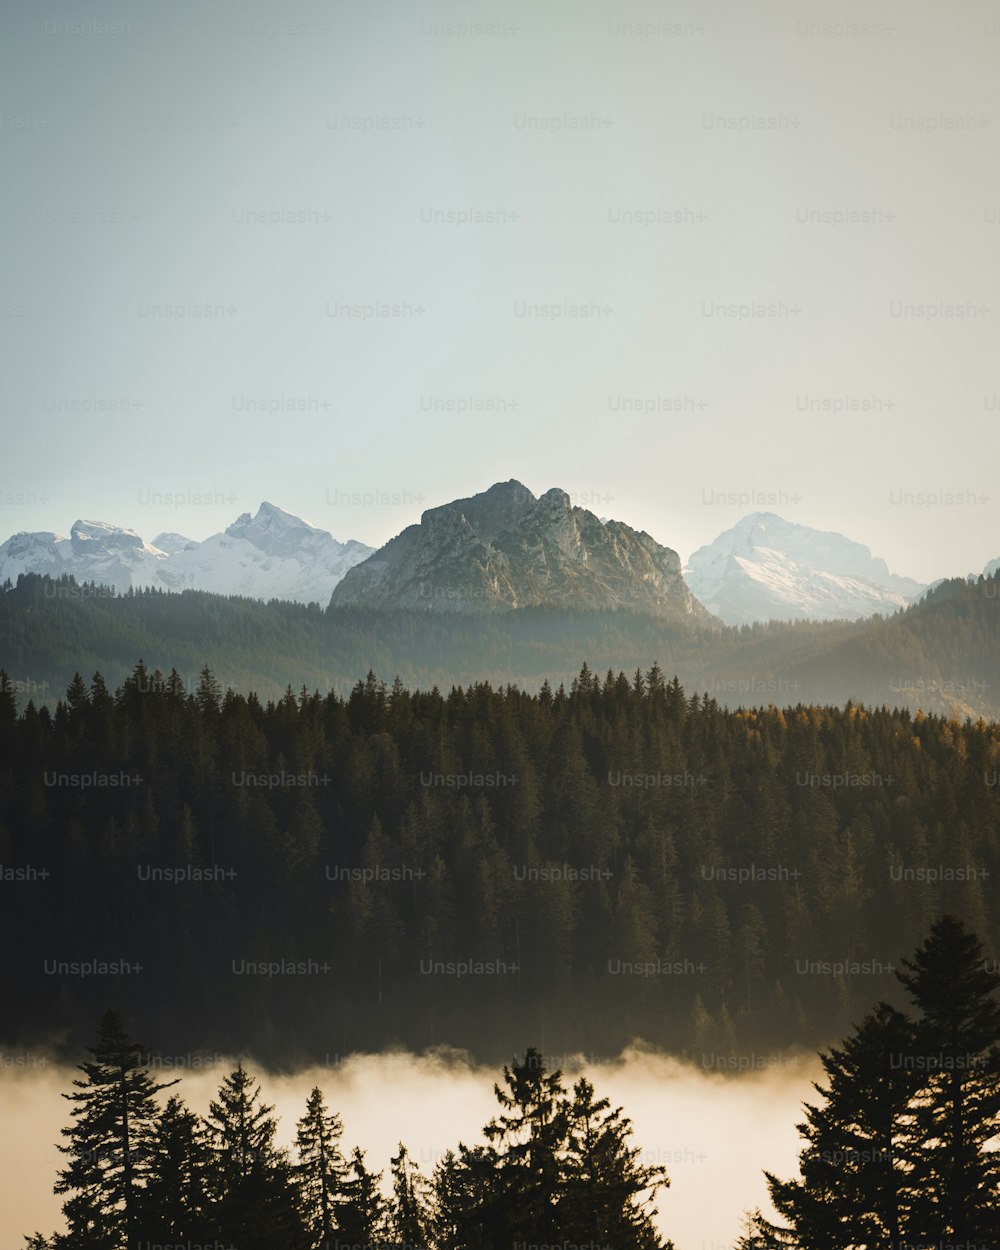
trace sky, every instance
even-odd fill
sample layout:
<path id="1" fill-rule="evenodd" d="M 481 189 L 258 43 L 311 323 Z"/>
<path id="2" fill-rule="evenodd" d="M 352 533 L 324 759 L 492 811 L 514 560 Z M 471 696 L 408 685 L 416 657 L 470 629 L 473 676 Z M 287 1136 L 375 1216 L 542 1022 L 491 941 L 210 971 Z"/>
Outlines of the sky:
<path id="1" fill-rule="evenodd" d="M 21 529 L 66 532 L 78 517 L 203 539 L 267 499 L 333 532 L 379 546 L 429 507 L 515 477 L 537 493 L 559 485 L 580 505 L 644 530 L 685 557 L 751 511 L 767 511 L 864 542 L 895 571 L 923 580 L 975 571 L 1000 554 L 1000 358 L 995 349 L 1000 310 L 999 15 L 989 0 L 700 0 L 506 0 L 493 4 L 398 0 L 211 0 L 8 0 L 0 20 L 0 216 L 8 243 L 0 257 L 0 359 L 5 453 L 0 468 L 0 539 Z"/>

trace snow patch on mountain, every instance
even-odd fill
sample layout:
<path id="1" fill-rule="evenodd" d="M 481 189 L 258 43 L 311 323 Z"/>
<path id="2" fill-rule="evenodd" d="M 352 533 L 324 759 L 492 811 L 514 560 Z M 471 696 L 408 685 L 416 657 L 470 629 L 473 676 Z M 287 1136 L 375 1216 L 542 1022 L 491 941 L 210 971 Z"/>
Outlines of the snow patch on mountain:
<path id="1" fill-rule="evenodd" d="M 224 531 L 199 543 L 178 534 L 162 533 L 149 545 L 134 531 L 92 520 L 77 520 L 67 538 L 52 532 L 16 534 L 0 546 L 0 581 L 25 573 L 70 574 L 79 582 L 94 582 L 123 590 L 133 587 L 158 587 L 176 591 L 191 589 L 257 598 L 327 603 L 333 590 L 348 569 L 371 554 L 373 549 L 354 540 L 341 544 L 326 531 L 265 501 L 255 515 L 246 512 Z"/>
<path id="2" fill-rule="evenodd" d="M 173 532 L 164 532 L 155 536 L 150 545 L 168 555 L 172 555 L 190 546 L 198 545 L 197 541 Z"/>
<path id="3" fill-rule="evenodd" d="M 326 602 L 347 570 L 371 554 L 373 548 L 352 540 L 341 544 L 326 531 L 265 501 L 254 516 L 245 512 L 222 533 L 174 553 L 159 571 L 159 581 L 174 591 L 188 588 L 263 599 L 277 598 L 301 602 Z"/>
<path id="4" fill-rule="evenodd" d="M 873 556 L 869 548 L 837 533 L 816 530 L 767 513 L 753 513 L 692 555 L 685 570 L 685 580 L 697 599 L 729 625 L 738 625 L 773 619 L 858 619 L 874 614 L 889 614 L 915 601 L 927 588 L 920 583 L 891 573 L 884 560 Z"/>

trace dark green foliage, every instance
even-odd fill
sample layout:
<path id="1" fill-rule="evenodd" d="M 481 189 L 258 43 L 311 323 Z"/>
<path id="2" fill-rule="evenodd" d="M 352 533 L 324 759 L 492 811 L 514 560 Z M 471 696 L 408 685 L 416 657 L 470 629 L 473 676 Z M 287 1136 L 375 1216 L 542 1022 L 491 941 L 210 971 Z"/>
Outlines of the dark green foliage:
<path id="1" fill-rule="evenodd" d="M 170 1097 L 159 1118 L 151 1146 L 148 1178 L 141 1200 L 142 1241 L 148 1244 L 203 1244 L 213 1239 L 215 1226 L 211 1198 L 213 1155 L 204 1123 L 176 1097 Z"/>
<path id="2" fill-rule="evenodd" d="M 798 1127 L 808 1145 L 800 1156 L 801 1180 L 782 1182 L 767 1173 L 773 1206 L 796 1233 L 803 1247 L 870 1246 L 898 1247 L 904 1235 L 913 1240 L 912 1203 L 917 1197 L 912 1178 L 912 1150 L 907 1139 L 910 1105 L 918 1085 L 918 1077 L 905 1060 L 914 1054 L 913 1026 L 903 1014 L 884 1003 L 879 1004 L 844 1045 L 820 1056 L 828 1079 L 825 1087 L 815 1086 L 826 1101 L 820 1106 L 806 1106 L 806 1122 Z"/>
<path id="3" fill-rule="evenodd" d="M 672 1250 L 656 1235 L 649 1206 L 657 1190 L 670 1184 L 663 1169 L 638 1163 L 639 1150 L 628 1145 L 632 1127 L 620 1108 L 612 1110 L 607 1099 L 595 1100 L 593 1087 L 585 1078 L 577 1082 L 571 1099 L 566 1094 L 560 1073 L 547 1071 L 542 1055 L 530 1048 L 522 1061 L 504 1068 L 504 1083 L 494 1088 L 502 1113 L 483 1129 L 489 1145 L 470 1148 L 460 1144 L 458 1154 L 448 1154 L 435 1171 L 435 1211 L 431 1222 L 436 1250 L 506 1250 L 519 1244 L 612 1246 L 619 1250 Z"/>
<path id="4" fill-rule="evenodd" d="M 336 1208 L 347 1173 L 347 1164 L 340 1148 L 343 1127 L 339 1116 L 327 1112 L 322 1091 L 317 1087 L 310 1093 L 305 1116 L 298 1122 L 296 1141 L 297 1163 L 295 1173 L 306 1223 L 313 1247 L 321 1247 L 330 1241 L 336 1218 Z"/>
<path id="5" fill-rule="evenodd" d="M 383 1173 L 371 1173 L 365 1165 L 363 1152 L 356 1147 L 352 1153 L 336 1211 L 336 1240 L 339 1244 L 352 1247 L 370 1247 L 374 1250 L 386 1238 L 388 1213 L 386 1200 L 379 1188 Z"/>
<path id="6" fill-rule="evenodd" d="M 667 624 L 662 618 L 629 613 L 532 609 L 483 615 L 332 607 L 228 597 L 196 591 L 137 590 L 122 594 L 60 578 L 25 573 L 8 591 L 0 591 L 0 662 L 16 679 L 20 701 L 53 702 L 75 674 L 100 670 L 113 687 L 125 679 L 139 653 L 166 674 L 174 667 L 193 689 L 206 663 L 222 685 L 279 699 L 287 684 L 348 693 L 359 671 L 399 672 L 406 684 L 440 688 L 482 680 L 537 690 L 545 679 L 569 685 L 585 658 L 594 671 L 647 669 L 659 660 L 663 682 L 676 672 L 686 687 L 707 691 L 731 706 L 762 700 L 842 703 L 849 696 L 872 703 L 1000 715 L 995 675 L 1000 667 L 1000 577 L 943 581 L 918 604 L 891 617 L 854 622 L 773 623 L 720 629 Z"/>
<path id="7" fill-rule="evenodd" d="M 899 977 L 920 1014 L 916 1028 L 916 1050 L 924 1077 L 915 1105 L 915 1121 L 911 1135 L 915 1163 L 914 1181 L 919 1192 L 920 1234 L 931 1241 L 970 1245 L 1000 1244 L 1000 1047 L 1000 1004 L 995 996 L 1000 987 L 995 961 L 990 967 L 978 940 L 955 917 L 947 916 L 935 923 L 928 938 Z"/>
<path id="8" fill-rule="evenodd" d="M 412 1162 L 404 1145 L 400 1142 L 398 1154 L 391 1159 L 392 1193 L 388 1216 L 389 1240 L 409 1250 L 416 1250 L 427 1245 L 431 1227 L 433 1211 L 429 1184 Z"/>
<path id="9" fill-rule="evenodd" d="M 759 1217 L 754 1221 L 766 1244 L 791 1245 L 800 1250 L 838 1250 L 842 1248 L 991 1247 L 1000 1244 L 1000 1049 L 1000 975 L 988 967 L 978 940 L 955 917 L 945 916 L 933 925 L 929 936 L 899 976 L 919 1014 L 913 1019 L 881 1003 L 842 1047 L 821 1056 L 828 1078 L 822 1106 L 806 1106 L 807 1122 L 799 1127 L 808 1144 L 800 1156 L 801 1180 L 781 1181 L 767 1173 L 772 1200 L 785 1224 L 778 1227 Z"/>
<path id="10" fill-rule="evenodd" d="M 379 1047 L 387 1036 L 418 1049 L 446 1038 L 492 1061 L 510 1053 L 525 1029 L 544 1034 L 552 1050 L 618 1050 L 636 1035 L 717 1066 L 737 1051 L 824 1044 L 897 986 L 889 969 L 893 951 L 919 941 L 933 914 L 965 915 L 992 951 L 1000 944 L 1000 913 L 987 885 L 1000 871 L 1000 730 L 996 725 L 859 707 L 726 710 L 652 668 L 634 680 L 580 671 L 569 694 L 562 686 L 538 696 L 486 684 L 416 693 L 369 676 L 345 698 L 289 691 L 274 703 L 228 692 L 216 706 L 212 672 L 198 676 L 201 697 L 140 662 L 113 694 L 97 674 L 49 711 L 32 707 L 0 724 L 0 864 L 35 874 L 5 894 L 0 937 L 12 951 L 26 928 L 45 932 L 52 960 L 124 960 L 144 971 L 85 978 L 24 953 L 7 962 L 1 1040 L 23 1043 L 100 1009 L 109 991 L 174 1053 L 211 1048 L 296 1062 Z M 823 960 L 881 962 L 881 976 L 808 972 Z M 479 964 L 491 971 L 458 977 L 454 968 Z M 271 965 L 303 970 L 270 976 Z"/>
<path id="11" fill-rule="evenodd" d="M 652 1226 L 649 1204 L 658 1189 L 670 1185 L 664 1168 L 640 1163 L 641 1149 L 630 1145 L 631 1127 L 621 1108 L 612 1108 L 608 1098 L 596 1099 L 593 1085 L 583 1077 L 575 1083 L 572 1102 L 567 1105 L 567 1138 L 565 1147 L 560 1212 L 563 1240 L 573 1245 L 607 1245 L 638 1250 L 659 1250 L 661 1243 Z"/>
<path id="12" fill-rule="evenodd" d="M 100 1022 L 96 1044 L 88 1048 L 93 1059 L 78 1066 L 85 1078 L 72 1081 L 76 1091 L 62 1096 L 72 1102 L 74 1123 L 62 1131 L 69 1144 L 58 1148 L 69 1158 L 55 1186 L 55 1193 L 69 1195 L 63 1206 L 69 1232 L 60 1242 L 69 1250 L 124 1250 L 141 1230 L 141 1200 L 152 1169 L 158 1111 L 155 1094 L 175 1082 L 155 1083 L 141 1062 L 142 1047 L 129 1038 L 119 1014 L 109 1010 Z"/>
<path id="13" fill-rule="evenodd" d="M 494 1090 L 502 1112 L 483 1129 L 490 1146 L 485 1154 L 495 1179 L 491 1195 L 493 1201 L 483 1205 L 491 1245 L 502 1247 L 521 1241 L 548 1243 L 560 1240 L 560 1216 L 561 1162 L 559 1153 L 567 1134 L 567 1120 L 560 1072 L 547 1072 L 541 1054 L 529 1048 L 523 1060 L 503 1069 L 504 1086 L 496 1085 Z"/>
<path id="14" fill-rule="evenodd" d="M 291 1164 L 286 1155 L 273 1144 L 277 1123 L 271 1114 L 272 1108 L 262 1103 L 259 1088 L 241 1064 L 223 1082 L 216 1101 L 212 1101 L 206 1123 L 212 1145 L 211 1183 L 213 1215 L 221 1237 L 243 1250 L 269 1250 L 278 1244 L 287 1250 L 303 1250 L 310 1244 L 300 1213 Z"/>

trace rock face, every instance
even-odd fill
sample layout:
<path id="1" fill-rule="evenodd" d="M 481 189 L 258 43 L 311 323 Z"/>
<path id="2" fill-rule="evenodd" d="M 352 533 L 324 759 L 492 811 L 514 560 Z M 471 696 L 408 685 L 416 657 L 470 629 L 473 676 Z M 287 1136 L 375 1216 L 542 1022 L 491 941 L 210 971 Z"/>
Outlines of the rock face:
<path id="1" fill-rule="evenodd" d="M 714 623 L 684 584 L 678 554 L 618 521 L 603 522 L 593 513 L 572 505 L 566 492 L 553 488 L 538 498 L 518 481 L 510 480 L 477 495 L 425 511 L 419 524 L 410 526 L 345 575 L 332 594 L 332 604 L 435 609 L 470 613 L 537 606 L 608 610 L 627 609 L 658 614 L 694 624 Z"/>
<path id="2" fill-rule="evenodd" d="M 857 619 L 877 613 L 891 613 L 917 600 L 927 587 L 910 579 L 891 574 L 883 560 L 872 556 L 870 549 L 841 535 L 795 524 L 769 513 L 754 513 L 692 555 L 685 571 L 686 581 L 700 601 L 727 624 L 738 625 L 773 619 Z"/>
<path id="3" fill-rule="evenodd" d="M 151 586 L 178 591 L 186 588 L 258 598 L 325 602 L 346 570 L 371 553 L 372 548 L 357 542 L 339 543 L 327 532 L 265 501 L 255 516 L 246 513 L 224 531 L 199 543 L 177 534 L 165 533 L 148 545 L 133 531 L 94 521 L 76 521 L 68 539 L 54 533 L 17 533 L 0 546 L 0 582 L 27 572 L 73 576 L 78 583 L 93 582 L 120 590 Z"/>

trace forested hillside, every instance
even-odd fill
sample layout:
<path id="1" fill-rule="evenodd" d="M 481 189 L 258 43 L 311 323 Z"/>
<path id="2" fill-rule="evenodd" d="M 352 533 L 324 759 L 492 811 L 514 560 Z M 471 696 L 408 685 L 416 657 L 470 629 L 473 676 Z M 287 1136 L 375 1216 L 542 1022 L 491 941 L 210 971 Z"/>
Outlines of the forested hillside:
<path id="1" fill-rule="evenodd" d="M 856 622 L 803 622 L 714 629 L 665 623 L 663 618 L 630 613 L 532 609 L 478 616 L 411 610 L 377 610 L 261 601 L 196 592 L 131 591 L 118 596 L 105 588 L 28 575 L 0 594 L 0 660 L 10 676 L 20 703 L 53 706 L 75 673 L 101 672 L 112 688 L 126 679 L 140 654 L 151 668 L 175 669 L 192 686 L 207 663 L 224 687 L 278 699 L 288 685 L 347 696 L 359 676 L 371 669 L 424 689 L 484 681 L 537 692 L 543 681 L 570 683 L 584 661 L 599 671 L 660 666 L 679 676 L 686 689 L 708 694 L 727 707 L 856 701 L 971 716 L 1000 717 L 1000 578 L 943 582 L 919 604 L 892 617 Z"/>
<path id="2" fill-rule="evenodd" d="M 527 1032 L 552 1052 L 616 1050 L 636 1036 L 672 1049 L 717 1057 L 826 1041 L 852 1023 L 860 1007 L 892 986 L 892 952 L 912 944 L 942 910 L 962 915 L 996 952 L 1000 925 L 993 884 L 1000 869 L 1000 726 L 856 706 L 727 710 L 651 670 L 599 678 L 584 667 L 567 691 L 544 685 L 537 695 L 488 685 L 419 693 L 369 677 L 345 697 L 289 692 L 275 703 L 222 691 L 207 669 L 193 692 L 139 663 L 119 691 L 77 677 L 52 713 L 30 707 L 19 715 L 7 679 L 0 704 L 0 862 L 3 866 L 4 1040 L 33 1043 L 118 1002 L 172 1049 L 240 1049 L 290 1062 L 398 1042 L 417 1048 L 445 1040 L 491 1060 L 511 1053 Z"/>

